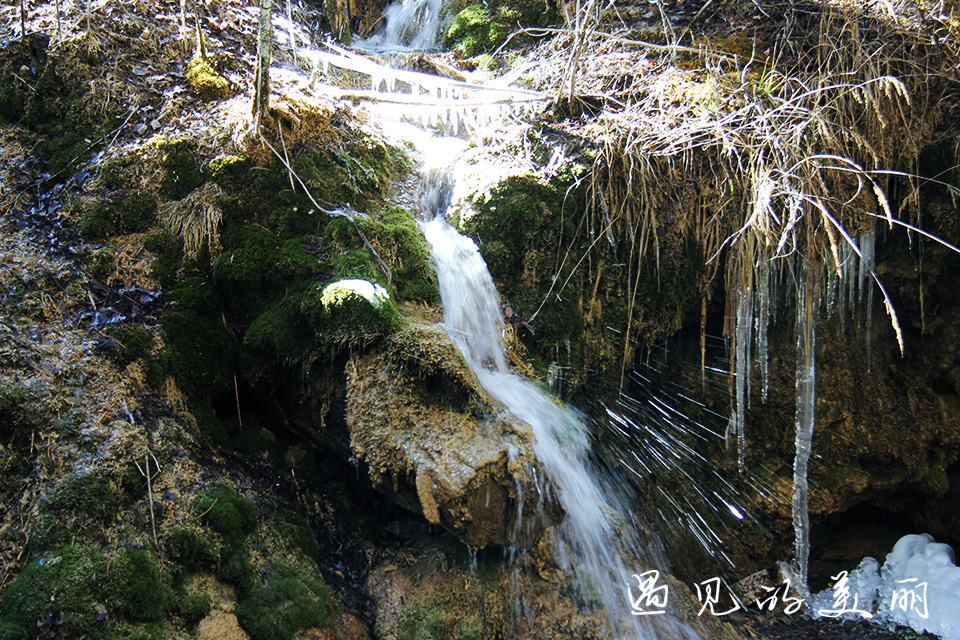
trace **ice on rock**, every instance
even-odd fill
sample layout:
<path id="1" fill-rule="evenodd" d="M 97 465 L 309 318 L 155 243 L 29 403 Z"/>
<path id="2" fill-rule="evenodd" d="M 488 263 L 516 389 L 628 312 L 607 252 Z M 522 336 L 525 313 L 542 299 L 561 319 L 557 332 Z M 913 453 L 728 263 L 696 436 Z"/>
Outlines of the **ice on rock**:
<path id="1" fill-rule="evenodd" d="M 882 616 L 898 624 L 909 626 L 920 632 L 927 631 L 938 635 L 946 640 L 960 640 L 960 567 L 955 566 L 953 550 L 946 544 L 938 543 L 928 534 L 906 536 L 899 541 L 889 555 L 881 571 L 882 583 L 880 595 L 880 607 Z"/>
<path id="2" fill-rule="evenodd" d="M 887 557 L 882 569 L 873 558 L 865 558 L 856 570 L 846 577 L 847 600 L 840 602 L 841 589 L 839 584 L 815 595 L 811 601 L 811 612 L 818 617 L 834 617 L 855 618 L 867 616 L 853 612 L 834 614 L 838 604 L 846 604 L 848 609 L 853 607 L 853 596 L 857 596 L 857 608 L 872 614 L 874 622 L 908 626 L 919 632 L 930 632 L 945 640 L 960 640 L 960 567 L 956 566 L 953 550 L 946 544 L 936 543 L 929 533 L 902 537 Z"/>

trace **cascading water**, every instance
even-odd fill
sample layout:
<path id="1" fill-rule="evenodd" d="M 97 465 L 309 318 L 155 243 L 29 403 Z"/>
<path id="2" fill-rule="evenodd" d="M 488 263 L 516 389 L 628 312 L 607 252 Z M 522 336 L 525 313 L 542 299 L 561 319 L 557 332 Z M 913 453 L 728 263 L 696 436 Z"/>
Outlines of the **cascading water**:
<path id="1" fill-rule="evenodd" d="M 686 626 L 664 616 L 658 617 L 656 627 L 647 619 L 631 614 L 627 592 L 635 574 L 646 570 L 628 566 L 630 561 L 639 562 L 642 551 L 632 532 L 616 525 L 626 512 L 592 460 L 587 426 L 571 411 L 554 400 L 539 385 L 509 372 L 504 355 L 503 326 L 499 297 L 491 277 L 474 241 L 458 232 L 443 219 L 443 208 L 435 190 L 444 188 L 442 180 L 436 180 L 436 189 L 424 188 L 425 210 L 439 213 L 422 226 L 431 249 L 444 309 L 444 326 L 484 388 L 512 414 L 530 425 L 536 438 L 533 447 L 538 466 L 532 473 L 543 501 L 553 500 L 563 508 L 563 522 L 549 529 L 557 566 L 571 579 L 584 599 L 597 601 L 604 606 L 611 631 L 619 638 L 693 638 L 697 636 Z"/>
<path id="2" fill-rule="evenodd" d="M 365 43 L 369 47 L 383 51 L 400 50 L 429 50 L 437 47 L 437 38 L 441 24 L 440 13 L 444 0 L 403 0 L 387 7 L 384 13 L 385 26 L 383 31 L 367 39 Z"/>

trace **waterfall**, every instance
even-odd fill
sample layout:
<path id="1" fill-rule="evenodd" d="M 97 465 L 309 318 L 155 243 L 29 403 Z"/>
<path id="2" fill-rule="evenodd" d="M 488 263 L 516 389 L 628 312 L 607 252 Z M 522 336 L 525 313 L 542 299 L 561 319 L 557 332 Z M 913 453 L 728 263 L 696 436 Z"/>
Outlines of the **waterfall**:
<path id="1" fill-rule="evenodd" d="M 509 372 L 504 356 L 503 327 L 499 297 L 490 275 L 474 241 L 456 232 L 440 215 L 423 224 L 436 269 L 444 311 L 444 326 L 485 390 L 506 407 L 507 411 L 530 425 L 536 440 L 532 446 L 538 464 L 531 474 L 544 501 L 553 499 L 563 508 L 563 521 L 548 529 L 557 565 L 571 580 L 585 601 L 597 601 L 604 606 L 610 628 L 619 638 L 696 638 L 691 629 L 665 616 L 657 617 L 655 628 L 650 618 L 631 614 L 628 590 L 635 576 L 653 567 L 630 566 L 638 561 L 642 550 L 632 531 L 622 526 L 629 507 L 618 502 L 615 492 L 591 459 L 591 447 L 587 427 L 574 413 L 551 397 L 540 385 Z M 433 203 L 437 200 L 426 188 L 425 197 Z"/>
<path id="2" fill-rule="evenodd" d="M 388 6 L 384 12 L 385 27 L 381 33 L 372 36 L 365 41 L 366 45 L 374 49 L 387 51 L 402 50 L 411 50 L 418 51 L 434 49 L 437 45 L 437 39 L 441 25 L 440 13 L 444 0 L 403 0 Z"/>

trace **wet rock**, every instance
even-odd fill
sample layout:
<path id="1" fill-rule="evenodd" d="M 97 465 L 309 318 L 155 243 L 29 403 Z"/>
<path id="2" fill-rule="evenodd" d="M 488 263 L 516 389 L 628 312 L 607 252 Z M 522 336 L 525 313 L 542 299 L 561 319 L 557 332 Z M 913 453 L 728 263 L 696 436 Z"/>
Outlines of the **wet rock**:
<path id="1" fill-rule="evenodd" d="M 347 366 L 346 416 L 354 456 L 368 465 L 371 480 L 402 506 L 422 513 L 430 523 L 442 525 L 473 548 L 509 543 L 517 526 L 518 504 L 536 505 L 537 499 L 526 482 L 532 436 L 529 427 L 502 413 L 501 408 L 488 399 L 445 332 L 434 324 L 409 327 L 390 338 L 381 350 L 354 358 Z"/>

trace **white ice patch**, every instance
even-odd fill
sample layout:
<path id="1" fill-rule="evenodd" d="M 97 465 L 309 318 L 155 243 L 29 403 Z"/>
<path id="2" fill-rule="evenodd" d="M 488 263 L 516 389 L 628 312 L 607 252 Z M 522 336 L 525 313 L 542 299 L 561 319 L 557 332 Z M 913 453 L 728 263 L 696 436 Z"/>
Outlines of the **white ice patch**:
<path id="1" fill-rule="evenodd" d="M 814 596 L 811 609 L 815 617 L 867 617 L 850 611 L 837 616 L 833 613 L 848 608 L 856 602 L 857 609 L 873 614 L 873 621 L 881 623 L 893 623 L 910 627 L 919 632 L 930 632 L 946 640 L 960 640 L 960 568 L 955 565 L 954 553 L 950 546 L 935 542 L 931 535 L 907 535 L 898 541 L 881 569 L 873 558 L 866 558 L 856 570 L 846 577 L 847 599 L 843 602 L 838 584 Z"/>
<path id="2" fill-rule="evenodd" d="M 380 307 L 384 301 L 389 299 L 389 294 L 383 286 L 363 279 L 347 279 L 334 282 L 328 285 L 324 289 L 324 293 L 338 289 L 350 291 L 361 296 L 376 307 Z"/>

